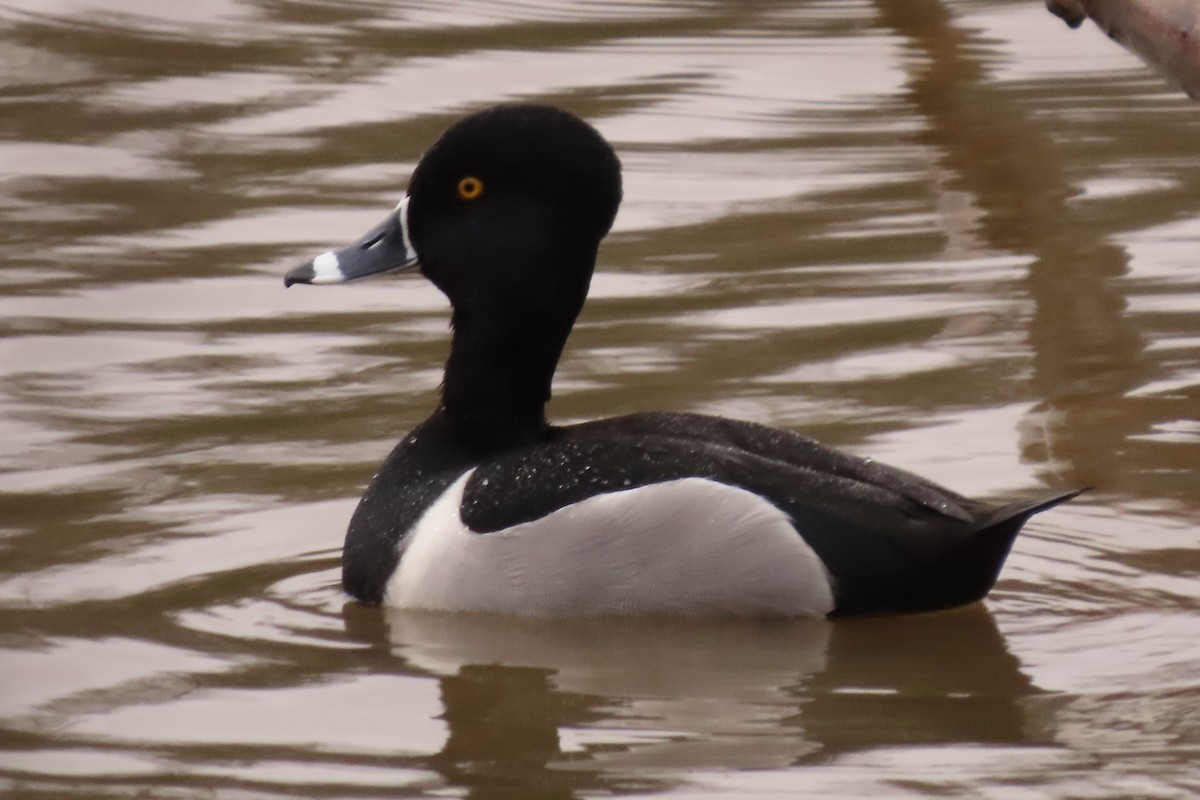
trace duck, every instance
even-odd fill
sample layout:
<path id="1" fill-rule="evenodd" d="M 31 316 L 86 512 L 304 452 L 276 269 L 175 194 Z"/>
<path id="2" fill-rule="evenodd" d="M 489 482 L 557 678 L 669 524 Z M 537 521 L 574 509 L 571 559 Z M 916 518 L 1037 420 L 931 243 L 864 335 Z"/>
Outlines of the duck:
<path id="1" fill-rule="evenodd" d="M 978 602 L 990 592 L 1021 528 L 1031 516 L 1075 497 L 1082 489 L 1055 491 L 1001 506 L 968 498 L 909 472 L 830 448 L 798 433 L 741 420 L 677 411 L 647 411 L 566 425 L 550 423 L 545 413 L 557 364 L 589 289 L 601 243 L 611 228 L 622 198 L 621 161 L 596 128 L 569 111 L 546 105 L 511 102 L 473 113 L 452 124 L 418 160 L 404 197 L 379 225 L 349 247 L 325 252 L 286 273 L 284 284 L 333 285 L 393 272 L 419 272 L 451 302 L 451 341 L 438 403 L 431 414 L 397 444 L 371 480 L 350 519 L 342 554 L 342 587 L 362 605 L 545 617 L 629 616 L 826 617 L 935 611 Z"/>

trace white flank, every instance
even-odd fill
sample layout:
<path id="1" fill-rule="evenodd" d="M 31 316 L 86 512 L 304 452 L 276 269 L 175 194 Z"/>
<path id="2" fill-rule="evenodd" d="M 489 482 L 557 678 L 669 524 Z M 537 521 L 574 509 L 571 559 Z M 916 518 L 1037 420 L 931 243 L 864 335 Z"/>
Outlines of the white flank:
<path id="1" fill-rule="evenodd" d="M 596 496 L 554 512 L 538 520 L 487 534 L 472 533 L 461 521 L 460 506 L 470 470 L 444 492 L 412 529 L 398 567 L 389 581 L 386 602 L 391 606 L 456 611 L 481 611 L 551 617 L 651 614 L 725 616 L 825 616 L 834 606 L 830 577 L 819 558 L 796 532 L 785 514 L 753 493 L 705 479 L 689 478 Z"/>
<path id="2" fill-rule="evenodd" d="M 314 258 L 312 262 L 314 275 L 310 282 L 312 284 L 328 284 L 345 282 L 346 279 L 340 268 L 339 260 L 335 252 L 329 251 Z"/>

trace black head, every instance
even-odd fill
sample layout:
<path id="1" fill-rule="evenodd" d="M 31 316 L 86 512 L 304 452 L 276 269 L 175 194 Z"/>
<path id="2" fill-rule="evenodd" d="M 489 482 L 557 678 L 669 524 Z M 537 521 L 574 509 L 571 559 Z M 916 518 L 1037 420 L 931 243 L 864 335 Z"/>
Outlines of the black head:
<path id="1" fill-rule="evenodd" d="M 444 379 L 442 410 L 474 446 L 498 446 L 536 437 L 545 430 L 544 406 L 558 357 L 587 294 L 600 241 L 609 232 L 621 198 L 620 164 L 612 148 L 591 126 L 564 110 L 539 105 L 502 105 L 469 116 L 448 129 L 423 157 L 412 175 L 407 195 L 385 221 L 352 246 L 325 253 L 288 273 L 285 283 L 335 283 L 416 266 L 449 297 L 453 307 L 454 337 Z"/>
<path id="2" fill-rule="evenodd" d="M 621 197 L 620 163 L 609 144 L 589 125 L 565 110 L 539 105 L 502 105 L 471 115 L 449 128 L 422 158 L 411 178 L 407 204 L 408 233 L 423 273 L 448 295 L 458 312 L 500 304 L 523 313 L 559 307 L 573 319 L 582 304 L 594 266 L 597 247 L 612 225 Z"/>
<path id="3" fill-rule="evenodd" d="M 470 115 L 449 128 L 425 154 L 412 175 L 406 197 L 387 218 L 353 245 L 321 255 L 288 273 L 284 283 L 339 283 L 416 266 L 448 295 L 457 311 L 468 312 L 487 304 L 493 314 L 500 305 L 518 313 L 556 308 L 574 318 L 586 294 L 599 242 L 609 232 L 621 198 L 620 163 L 611 147 L 595 129 L 571 113 L 549 106 L 515 104 L 498 106 Z"/>

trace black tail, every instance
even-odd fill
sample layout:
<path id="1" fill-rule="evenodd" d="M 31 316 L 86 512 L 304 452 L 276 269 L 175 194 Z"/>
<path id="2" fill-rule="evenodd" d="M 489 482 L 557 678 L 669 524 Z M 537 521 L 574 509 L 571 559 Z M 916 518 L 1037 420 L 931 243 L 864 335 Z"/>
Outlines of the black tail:
<path id="1" fill-rule="evenodd" d="M 1031 516 L 1067 501 L 1088 490 L 1086 487 L 1020 501 L 996 508 L 982 515 L 963 544 L 947 555 L 945 567 L 955 575 L 955 593 L 959 596 L 958 605 L 982 600 L 992 588 L 1020 530 Z"/>
<path id="2" fill-rule="evenodd" d="M 1090 490 L 1091 486 L 1071 490 L 1058 492 L 1033 499 L 1026 499 L 996 508 L 982 515 L 976 526 L 976 535 L 985 535 L 985 531 L 1015 523 L 1014 535 L 1030 516 L 1058 505 Z"/>

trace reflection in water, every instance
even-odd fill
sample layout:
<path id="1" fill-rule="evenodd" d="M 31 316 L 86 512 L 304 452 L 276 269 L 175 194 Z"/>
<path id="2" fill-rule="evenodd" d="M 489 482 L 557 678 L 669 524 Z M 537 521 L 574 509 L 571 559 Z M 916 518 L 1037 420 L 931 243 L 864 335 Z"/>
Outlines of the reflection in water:
<path id="1" fill-rule="evenodd" d="M 1032 255 L 1027 288 L 1035 304 L 1028 335 L 1035 354 L 1032 387 L 1043 402 L 1024 424 L 1024 448 L 1031 459 L 1046 463 L 1066 484 L 1099 485 L 1109 492 L 1124 443 L 1144 423 L 1122 410 L 1121 397 L 1147 378 L 1140 357 L 1145 344 L 1125 312 L 1125 299 L 1113 279 L 1125 273 L 1126 257 L 1122 249 L 1100 237 L 1101 231 L 1086 218 L 1086 208 L 1068 202 L 1077 193 L 1062 169 L 1066 158 L 1044 127 L 1029 119 L 1018 96 L 985 80 L 987 45 L 970 32 L 957 28 L 947 7 L 937 0 L 916 0 L 906 3 L 877 2 L 880 17 L 924 57 L 913 68 L 907 96 L 930 126 L 916 137 L 936 151 L 944 191 L 966 191 L 979 211 L 977 233 L 992 251 Z"/>
<path id="2" fill-rule="evenodd" d="M 369 641 L 382 634 L 409 668 L 438 677 L 449 732 L 444 749 L 428 763 L 454 785 L 470 786 L 472 797 L 518 797 L 536 787 L 548 797 L 619 786 L 647 768 L 664 786 L 687 779 L 690 770 L 768 769 L 829 762 L 855 752 L 896 745 L 1049 743 L 1049 734 L 1034 734 L 1021 702 L 1035 692 L 1007 650 L 991 616 L 978 607 L 948 613 L 893 619 L 864 619 L 845 622 L 645 619 L 528 620 L 505 617 L 391 610 L 381 613 L 347 606 L 348 629 Z M 364 617 L 386 613 L 386 633 Z"/>
<path id="3" fill-rule="evenodd" d="M 391 611 L 388 616 L 390 641 L 409 666 L 439 676 L 486 675 L 486 668 L 531 670 L 546 677 L 544 691 L 561 693 L 566 697 L 591 698 L 580 710 L 586 713 L 551 722 L 588 749 L 591 742 L 621 749 L 595 756 L 617 768 L 625 758 L 634 763 L 653 763 L 668 771 L 702 763 L 730 768 L 782 765 L 809 748 L 788 720 L 796 713 L 793 691 L 810 674 L 823 668 L 831 624 L 824 622 L 766 622 L 653 619 L 602 619 L 556 622 L 475 615 L 452 615 Z M 573 703 L 537 701 L 536 705 L 562 710 L 574 707 Z"/>
<path id="4" fill-rule="evenodd" d="M 829 667 L 806 686 L 814 700 L 803 708 L 808 727 L 822 743 L 825 756 L 894 745 L 919 746 L 957 744 L 1050 744 L 1054 732 L 1038 729 L 1025 712 L 1024 700 L 1038 692 L 1008 649 L 992 616 L 978 606 L 942 614 L 899 619 L 862 619 L 837 626 L 830 642 Z"/>

